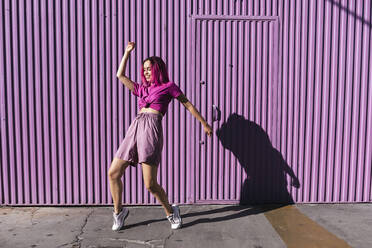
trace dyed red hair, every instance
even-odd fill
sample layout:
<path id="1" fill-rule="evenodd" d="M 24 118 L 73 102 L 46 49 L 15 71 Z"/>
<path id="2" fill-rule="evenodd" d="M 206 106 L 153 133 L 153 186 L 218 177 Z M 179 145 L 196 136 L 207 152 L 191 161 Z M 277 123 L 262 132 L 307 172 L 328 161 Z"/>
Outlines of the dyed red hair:
<path id="1" fill-rule="evenodd" d="M 168 73 L 166 66 L 164 62 L 161 58 L 156 56 L 152 56 L 144 60 L 142 64 L 141 70 L 141 74 L 142 84 L 146 86 L 150 86 L 151 81 L 152 82 L 157 86 L 161 84 L 169 82 L 169 78 Z M 143 66 L 146 61 L 150 61 L 151 65 L 151 76 L 150 82 L 148 82 L 147 82 L 145 77 L 144 74 L 144 70 Z"/>

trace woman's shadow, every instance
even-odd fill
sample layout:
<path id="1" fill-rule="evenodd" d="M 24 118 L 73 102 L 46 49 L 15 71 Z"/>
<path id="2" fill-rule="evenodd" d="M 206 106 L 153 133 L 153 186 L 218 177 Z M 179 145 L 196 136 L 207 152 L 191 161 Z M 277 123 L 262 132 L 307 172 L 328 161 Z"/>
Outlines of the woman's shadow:
<path id="1" fill-rule="evenodd" d="M 242 185 L 240 199 L 240 205 L 268 204 L 277 203 L 292 204 L 293 200 L 287 188 L 287 175 L 289 175 L 291 186 L 299 188 L 300 184 L 298 179 L 292 170 L 283 158 L 280 152 L 275 149 L 272 145 L 268 135 L 260 126 L 253 122 L 246 119 L 242 116 L 234 113 L 221 126 L 217 131 L 217 136 L 224 148 L 230 150 L 238 160 L 240 164 L 245 170 L 247 177 Z"/>

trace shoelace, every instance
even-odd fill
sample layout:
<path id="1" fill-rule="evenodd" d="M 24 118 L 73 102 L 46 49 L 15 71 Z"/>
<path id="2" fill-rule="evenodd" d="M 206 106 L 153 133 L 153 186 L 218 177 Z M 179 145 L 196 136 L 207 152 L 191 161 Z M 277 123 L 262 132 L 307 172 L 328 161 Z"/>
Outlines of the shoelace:
<path id="1" fill-rule="evenodd" d="M 171 216 L 167 216 L 168 220 L 172 223 L 170 224 L 176 224 L 176 222 L 174 218 L 174 214 L 169 215 Z"/>

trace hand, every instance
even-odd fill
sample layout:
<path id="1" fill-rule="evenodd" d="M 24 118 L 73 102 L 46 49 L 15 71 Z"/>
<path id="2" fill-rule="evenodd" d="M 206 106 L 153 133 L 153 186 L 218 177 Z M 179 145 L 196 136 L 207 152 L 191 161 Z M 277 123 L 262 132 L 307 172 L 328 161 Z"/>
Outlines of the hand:
<path id="1" fill-rule="evenodd" d="M 295 186 L 293 187 L 298 188 L 300 187 L 300 183 L 298 179 L 296 178 L 292 178 L 291 182 L 291 186 Z"/>
<path id="2" fill-rule="evenodd" d="M 213 133 L 213 131 L 211 127 L 207 124 L 204 125 L 204 130 L 209 137 L 211 137 Z"/>
<path id="3" fill-rule="evenodd" d="M 135 42 L 128 42 L 128 44 L 126 48 L 125 52 L 130 53 L 133 49 L 134 51 L 135 46 Z"/>

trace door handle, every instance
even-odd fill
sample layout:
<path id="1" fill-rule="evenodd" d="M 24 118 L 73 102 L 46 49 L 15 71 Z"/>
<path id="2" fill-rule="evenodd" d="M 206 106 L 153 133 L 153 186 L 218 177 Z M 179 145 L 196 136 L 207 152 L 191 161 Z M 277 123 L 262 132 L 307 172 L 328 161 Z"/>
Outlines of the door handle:
<path id="1" fill-rule="evenodd" d="M 212 105 L 212 120 L 213 122 L 218 121 L 222 120 L 221 119 L 221 112 L 217 106 L 216 105 Z"/>

